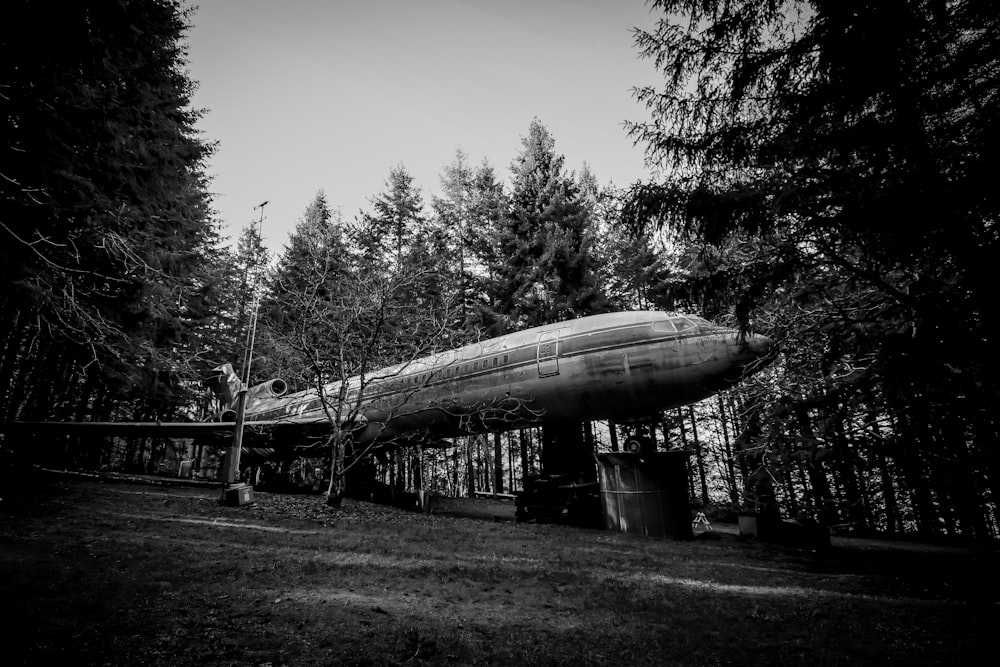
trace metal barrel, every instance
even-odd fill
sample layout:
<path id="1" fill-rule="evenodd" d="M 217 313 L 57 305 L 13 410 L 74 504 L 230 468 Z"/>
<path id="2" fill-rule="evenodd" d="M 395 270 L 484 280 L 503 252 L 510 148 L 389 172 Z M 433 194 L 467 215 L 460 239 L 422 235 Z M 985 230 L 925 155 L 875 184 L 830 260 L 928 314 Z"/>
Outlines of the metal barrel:
<path id="1" fill-rule="evenodd" d="M 676 539 L 688 539 L 692 537 L 690 505 L 688 497 L 687 468 L 688 452 L 658 452 L 647 456 L 628 453 L 611 453 L 597 455 L 602 505 L 606 527 L 610 530 Z"/>

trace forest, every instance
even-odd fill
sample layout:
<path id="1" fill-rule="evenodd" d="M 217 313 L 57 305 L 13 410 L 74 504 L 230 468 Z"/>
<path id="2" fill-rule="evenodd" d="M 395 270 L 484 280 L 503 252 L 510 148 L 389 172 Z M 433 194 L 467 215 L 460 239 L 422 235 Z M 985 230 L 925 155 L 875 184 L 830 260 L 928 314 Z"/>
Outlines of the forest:
<path id="1" fill-rule="evenodd" d="M 73 4 L 54 14 L 31 0 L 15 0 L 18 8 L 0 31 L 0 103 L 6 134 L 0 146 L 0 383 L 2 420 L 179 421 L 203 419 L 212 410 L 202 381 L 222 362 L 244 363 L 249 330 L 256 331 L 251 383 L 281 376 L 298 390 L 518 329 L 601 312 L 642 309 L 688 312 L 778 341 L 781 353 L 769 368 L 722 394 L 657 418 L 659 444 L 690 450 L 692 503 L 752 510 L 755 479 L 770 478 L 783 514 L 871 532 L 986 540 L 998 537 L 1000 480 L 998 363 L 992 263 L 998 255 L 998 191 L 990 164 L 997 153 L 1000 109 L 1000 19 L 989 1 L 826 2 L 799 0 L 653 0 L 656 28 L 635 32 L 636 55 L 662 75 L 660 85 L 633 91 L 651 120 L 629 123 L 625 130 L 645 151 L 651 178 L 628 187 L 599 182 L 600 165 L 570 169 L 556 147 L 558 119 L 526 119 L 526 132 L 503 168 L 456 151 L 435 192 L 424 191 L 400 163 L 357 215 L 346 215 L 318 191 L 282 250 L 264 248 L 257 220 L 248 220 L 234 247 L 219 236 L 205 164 L 216 146 L 194 129 L 203 110 L 193 109 L 183 39 L 196 14 L 177 0 Z M 538 437 L 531 429 L 463 438 L 420 459 L 426 486 L 444 493 L 511 492 L 537 468 Z M 111 444 L 97 453 L 58 451 L 62 464 L 154 468 L 173 444 L 141 441 Z M 586 426 L 600 449 L 616 448 L 627 427 L 599 422 Z M 405 485 L 414 475 L 412 454 L 391 466 L 392 483 Z M 33 441 L 28 455 L 51 461 L 53 446 Z"/>

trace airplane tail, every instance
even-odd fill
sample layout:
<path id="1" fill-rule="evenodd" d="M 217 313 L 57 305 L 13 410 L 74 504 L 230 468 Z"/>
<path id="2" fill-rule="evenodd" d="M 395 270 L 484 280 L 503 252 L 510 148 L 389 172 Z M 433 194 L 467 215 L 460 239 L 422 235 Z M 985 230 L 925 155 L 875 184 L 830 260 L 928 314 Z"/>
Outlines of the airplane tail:
<path id="1" fill-rule="evenodd" d="M 223 412 L 234 407 L 242 382 L 236 374 L 231 363 L 226 363 L 213 369 L 214 376 L 207 383 L 223 407 Z"/>

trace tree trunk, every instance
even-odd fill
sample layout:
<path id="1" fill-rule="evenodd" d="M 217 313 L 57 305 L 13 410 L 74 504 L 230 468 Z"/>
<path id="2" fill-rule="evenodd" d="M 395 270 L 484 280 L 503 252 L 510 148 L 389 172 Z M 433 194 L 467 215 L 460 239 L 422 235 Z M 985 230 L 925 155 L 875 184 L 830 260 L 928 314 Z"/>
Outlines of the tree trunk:
<path id="1" fill-rule="evenodd" d="M 709 504 L 709 497 L 705 464 L 703 450 L 698 433 L 696 416 L 693 405 L 688 406 L 688 412 L 691 422 L 691 437 L 694 448 L 701 494 L 701 501 L 703 505 Z"/>
<path id="2" fill-rule="evenodd" d="M 955 416 L 951 416 L 942 425 L 939 439 L 947 459 L 942 463 L 942 467 L 947 469 L 950 495 L 954 503 L 961 536 L 983 543 L 989 542 L 990 534 L 985 513 L 985 499 L 982 493 L 983 479 L 981 472 L 975 465 L 968 449 L 971 436 L 965 428 L 964 421 Z"/>
<path id="3" fill-rule="evenodd" d="M 798 497 L 795 488 L 790 466 L 786 464 L 781 466 L 782 476 L 786 498 L 787 508 L 790 516 L 794 518 L 799 516 L 800 508 Z"/>
<path id="4" fill-rule="evenodd" d="M 723 432 L 723 450 L 725 470 L 726 475 L 729 482 L 730 502 L 735 506 L 739 504 L 739 490 L 742 486 L 737 478 L 732 441 L 729 436 L 729 431 L 727 423 L 727 412 L 721 395 L 719 395 L 717 400 L 720 413 L 720 420 Z M 701 453 L 697 454 L 701 459 Z M 702 475 L 704 471 L 700 471 Z"/>
<path id="5" fill-rule="evenodd" d="M 896 414 L 897 420 L 897 431 L 899 440 L 893 450 L 893 457 L 900 465 L 912 502 L 918 534 L 925 536 L 931 536 L 936 534 L 937 513 L 924 472 L 924 465 L 920 457 L 921 443 L 905 414 Z"/>
<path id="6" fill-rule="evenodd" d="M 689 456 L 686 462 L 689 499 L 696 499 L 697 493 L 695 485 L 695 480 L 697 469 L 697 462 Z M 691 451 L 694 449 L 689 446 L 686 428 L 684 422 L 683 410 L 679 406 L 676 410 L 676 417 L 678 424 L 678 430 L 681 448 L 686 451 Z"/>
<path id="7" fill-rule="evenodd" d="M 509 472 L 509 492 L 514 493 L 517 487 L 516 481 L 516 470 L 514 458 L 513 437 L 511 431 L 507 431 L 506 437 L 507 439 L 507 452 L 508 456 L 507 461 L 507 469 Z"/>
<path id="8" fill-rule="evenodd" d="M 339 505 L 343 499 L 345 483 L 344 473 L 346 446 L 343 433 L 334 425 L 334 432 L 331 437 L 330 442 L 331 463 L 329 483 L 326 496 L 326 504 L 333 506 Z"/>
<path id="9" fill-rule="evenodd" d="M 821 458 L 811 416 L 805 406 L 798 404 L 794 410 L 799 424 L 799 430 L 802 441 L 803 449 L 808 452 L 808 458 L 806 462 L 806 469 L 816 505 L 817 513 L 817 519 L 821 525 L 828 526 L 835 522 L 836 514 L 831 491 L 824 464 Z"/>
<path id="10" fill-rule="evenodd" d="M 493 446 L 494 459 L 493 463 L 494 475 L 493 491 L 494 495 L 499 493 L 503 493 L 504 485 L 503 455 L 501 437 L 501 432 L 495 432 Z"/>
<path id="11" fill-rule="evenodd" d="M 473 452 L 473 445 L 475 436 L 468 436 L 466 439 L 467 489 L 468 497 L 474 497 L 476 489 L 474 465 Z"/>
<path id="12" fill-rule="evenodd" d="M 414 491 L 419 492 L 423 490 L 424 483 L 423 474 L 423 467 L 422 446 L 416 445 L 414 452 L 414 461 L 411 466 L 412 474 L 412 484 Z"/>
<path id="13" fill-rule="evenodd" d="M 727 452 L 727 468 L 731 469 L 734 477 L 739 471 L 739 481 L 733 488 L 745 488 L 748 483 L 749 473 L 747 457 L 744 451 L 746 444 L 751 441 L 761 429 L 760 422 L 759 407 L 747 408 L 745 399 L 741 393 L 729 392 L 728 413 L 733 426 L 731 447 Z M 745 415 L 742 419 L 741 414 Z"/>
<path id="14" fill-rule="evenodd" d="M 832 417 L 835 421 L 831 434 L 835 452 L 835 464 L 838 472 L 838 476 L 843 486 L 847 511 L 847 520 L 858 527 L 866 530 L 871 527 L 871 516 L 869 508 L 862 494 L 862 486 L 858 473 L 859 462 L 851 442 L 847 437 L 843 429 L 842 415 L 838 409 L 838 414 Z"/>

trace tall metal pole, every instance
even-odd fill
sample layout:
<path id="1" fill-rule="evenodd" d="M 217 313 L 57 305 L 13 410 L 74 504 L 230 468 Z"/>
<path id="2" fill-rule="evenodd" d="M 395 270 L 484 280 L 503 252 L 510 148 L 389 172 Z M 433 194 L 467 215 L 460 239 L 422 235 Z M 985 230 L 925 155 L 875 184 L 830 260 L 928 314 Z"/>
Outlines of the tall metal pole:
<path id="1" fill-rule="evenodd" d="M 254 272 L 250 289 L 252 297 L 251 310 L 251 315 L 248 327 L 245 349 L 245 353 L 243 369 L 243 384 L 245 388 L 249 386 L 251 364 L 257 324 L 259 307 L 259 272 Z M 260 215 L 258 223 L 258 237 L 262 239 L 262 226 L 264 214 L 264 208 L 269 202 L 265 201 L 253 208 L 260 209 Z"/>
<path id="2" fill-rule="evenodd" d="M 222 503 L 234 505 L 244 505 L 252 502 L 252 486 L 238 482 L 245 419 L 246 403 L 258 317 L 259 301 L 257 273 L 255 271 L 251 287 L 252 298 L 251 313 L 246 339 L 242 381 L 238 393 L 233 441 L 224 459 L 224 485 Z M 258 223 L 258 236 L 262 237 L 262 228 L 264 207 L 270 202 L 265 201 L 254 208 L 260 208 L 260 217 Z"/>

